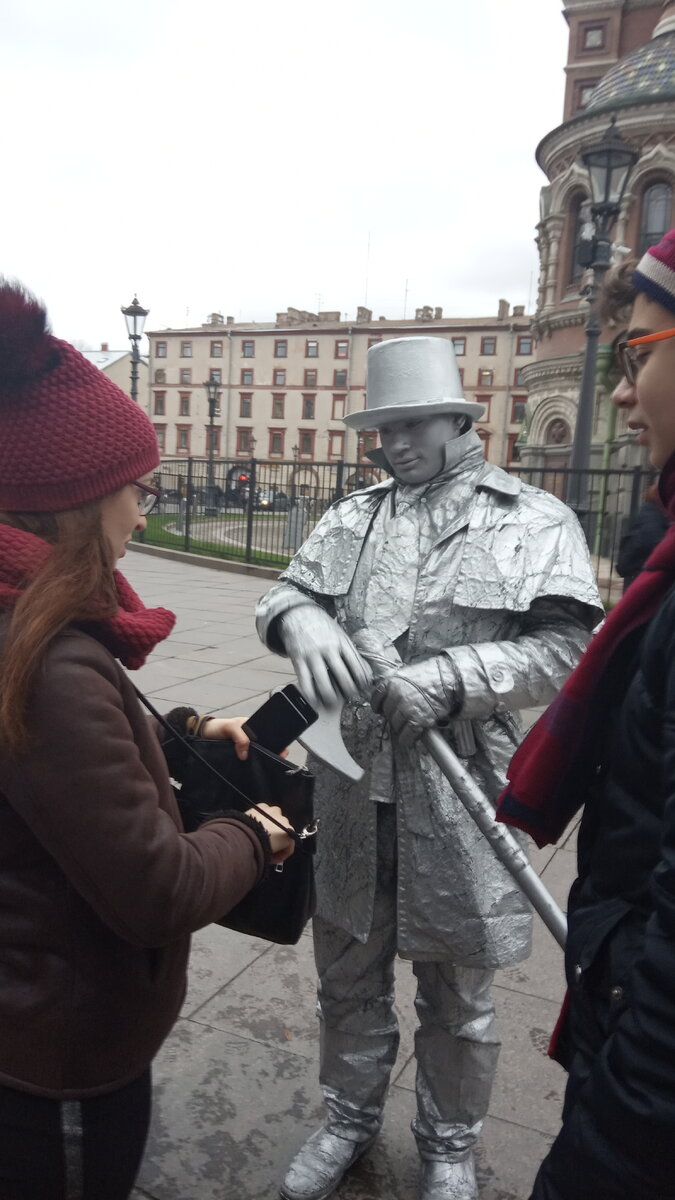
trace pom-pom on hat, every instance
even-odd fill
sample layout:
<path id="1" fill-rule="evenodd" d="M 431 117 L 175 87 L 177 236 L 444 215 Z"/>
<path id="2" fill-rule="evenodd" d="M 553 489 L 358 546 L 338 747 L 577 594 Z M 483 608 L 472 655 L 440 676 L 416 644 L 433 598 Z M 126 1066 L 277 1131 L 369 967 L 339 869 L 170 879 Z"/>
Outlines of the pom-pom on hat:
<path id="1" fill-rule="evenodd" d="M 675 228 L 666 234 L 657 245 L 650 247 L 639 262 L 632 276 L 632 281 L 636 289 L 668 310 L 675 313 Z"/>
<path id="2" fill-rule="evenodd" d="M 160 457 L 153 425 L 136 403 L 68 343 L 50 335 L 45 309 L 19 285 L 0 280 L 0 510 L 43 512 L 75 508 L 110 494 L 159 466 Z"/>

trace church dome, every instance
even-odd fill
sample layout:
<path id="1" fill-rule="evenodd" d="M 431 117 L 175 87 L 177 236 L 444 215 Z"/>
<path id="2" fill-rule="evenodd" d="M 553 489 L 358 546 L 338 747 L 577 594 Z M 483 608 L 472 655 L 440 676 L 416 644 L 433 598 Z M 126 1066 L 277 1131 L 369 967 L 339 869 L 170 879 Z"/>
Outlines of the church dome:
<path id="1" fill-rule="evenodd" d="M 608 112 L 634 105 L 675 100 L 675 23 L 670 15 L 658 22 L 652 39 L 614 65 L 599 82 L 584 109 L 584 113 L 593 114 Z"/>

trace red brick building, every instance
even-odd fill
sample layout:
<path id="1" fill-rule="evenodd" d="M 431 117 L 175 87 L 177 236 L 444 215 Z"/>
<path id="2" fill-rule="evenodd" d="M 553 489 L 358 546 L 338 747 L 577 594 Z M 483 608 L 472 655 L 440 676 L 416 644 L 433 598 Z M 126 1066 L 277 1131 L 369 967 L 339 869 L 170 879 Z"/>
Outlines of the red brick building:
<path id="1" fill-rule="evenodd" d="M 538 301 L 533 328 L 538 343 L 536 361 L 523 371 L 529 395 L 527 443 L 520 448 L 523 462 L 531 466 L 566 466 L 573 435 L 583 362 L 584 328 L 589 308 L 582 292 L 588 277 L 578 261 L 577 250 L 584 223 L 588 221 L 589 179 L 579 157 L 582 150 L 601 139 L 614 115 L 623 138 L 641 152 L 630 178 L 621 212 L 612 233 L 614 261 L 620 261 L 629 253 L 639 256 L 675 224 L 673 206 L 675 179 L 675 3 L 658 0 L 566 0 L 563 14 L 570 28 L 563 123 L 544 137 L 537 149 L 537 160 L 549 181 L 541 190 L 538 242 L 540 265 Z M 598 384 L 591 464 L 632 465 L 638 455 L 609 404 L 609 390 Z M 610 344 L 619 330 L 606 329 L 600 341 Z"/>

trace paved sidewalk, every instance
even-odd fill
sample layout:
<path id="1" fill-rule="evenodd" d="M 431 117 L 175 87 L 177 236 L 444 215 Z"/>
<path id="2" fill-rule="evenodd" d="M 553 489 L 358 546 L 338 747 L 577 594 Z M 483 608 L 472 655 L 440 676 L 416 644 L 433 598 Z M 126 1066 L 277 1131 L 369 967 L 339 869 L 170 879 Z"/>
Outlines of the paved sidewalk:
<path id="1" fill-rule="evenodd" d="M 309 931 L 296 948 L 276 947 L 212 926 L 195 935 L 188 994 L 178 1023 L 156 1061 L 154 1123 L 134 1200 L 273 1200 L 290 1157 L 320 1121 L 313 963 Z M 266 652 L 256 637 L 252 613 L 257 596 L 269 586 L 265 580 L 159 559 L 134 550 L 129 553 L 122 568 L 147 604 L 163 604 L 177 612 L 177 629 L 133 678 L 164 711 L 180 703 L 222 715 L 249 714 L 265 699 L 270 688 L 292 675 L 287 662 Z M 561 952 L 537 917 L 532 959 L 498 974 L 495 994 L 503 1046 L 497 1079 L 479 1153 L 480 1200 L 525 1200 L 538 1165 L 559 1125 L 565 1075 L 544 1053 L 564 990 Z M 382 1133 L 375 1146 L 336 1192 L 337 1200 L 416 1200 L 418 1161 L 409 1124 L 414 1112 L 414 986 L 410 964 L 400 961 L 397 968 L 397 1005 L 401 1027 L 401 1042 Z M 550 891 L 562 905 L 575 870 L 572 837 L 559 849 L 533 853 L 532 859 Z"/>

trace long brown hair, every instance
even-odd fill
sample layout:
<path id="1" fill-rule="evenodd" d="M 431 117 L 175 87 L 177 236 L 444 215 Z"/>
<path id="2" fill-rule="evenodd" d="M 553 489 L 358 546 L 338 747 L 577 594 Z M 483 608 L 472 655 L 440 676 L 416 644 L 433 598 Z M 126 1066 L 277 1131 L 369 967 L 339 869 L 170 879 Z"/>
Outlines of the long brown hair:
<path id="1" fill-rule="evenodd" d="M 0 522 L 34 534 L 53 545 L 53 550 L 43 566 L 29 582 L 13 610 L 0 663 L 0 744 L 5 754 L 14 755 L 25 748 L 27 740 L 26 711 L 35 677 L 47 647 L 54 636 L 72 621 L 106 617 L 118 609 L 113 578 L 114 559 L 111 548 L 102 528 L 99 501 L 72 510 L 53 513 L 0 513 Z"/>

